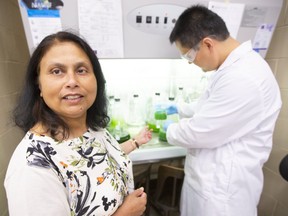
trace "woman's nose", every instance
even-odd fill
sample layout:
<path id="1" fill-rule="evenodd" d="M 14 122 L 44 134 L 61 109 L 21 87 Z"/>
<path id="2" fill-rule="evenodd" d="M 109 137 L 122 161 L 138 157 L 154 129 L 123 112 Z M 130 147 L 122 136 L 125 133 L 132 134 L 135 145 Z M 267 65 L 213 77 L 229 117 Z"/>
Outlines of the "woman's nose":
<path id="1" fill-rule="evenodd" d="M 66 86 L 72 88 L 76 87 L 78 86 L 78 82 L 77 75 L 73 72 L 68 72 L 67 75 L 67 79 Z"/>

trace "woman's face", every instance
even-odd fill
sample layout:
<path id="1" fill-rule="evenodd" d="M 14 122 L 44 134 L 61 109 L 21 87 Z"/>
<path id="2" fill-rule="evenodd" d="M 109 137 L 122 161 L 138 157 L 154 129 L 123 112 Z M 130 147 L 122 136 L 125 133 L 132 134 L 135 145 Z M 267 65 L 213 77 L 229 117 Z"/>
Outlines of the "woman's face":
<path id="1" fill-rule="evenodd" d="M 73 42 L 57 42 L 49 49 L 43 57 L 40 63 L 39 85 L 41 96 L 49 108 L 61 117 L 66 123 L 70 120 L 81 120 L 86 122 L 86 115 L 87 111 L 95 101 L 97 92 L 97 83 L 91 62 L 85 52 Z"/>

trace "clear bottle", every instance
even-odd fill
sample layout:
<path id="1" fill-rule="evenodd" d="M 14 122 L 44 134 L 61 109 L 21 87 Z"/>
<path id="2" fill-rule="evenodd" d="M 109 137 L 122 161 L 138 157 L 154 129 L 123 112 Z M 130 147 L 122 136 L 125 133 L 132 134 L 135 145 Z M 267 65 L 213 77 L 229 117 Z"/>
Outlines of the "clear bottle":
<path id="1" fill-rule="evenodd" d="M 138 94 L 134 94 L 130 100 L 129 103 L 129 107 L 127 119 L 127 124 L 131 126 L 143 126 L 145 123 L 142 106 L 140 102 L 140 99 Z"/>
<path id="2" fill-rule="evenodd" d="M 150 129 L 154 132 L 159 132 L 159 129 L 156 124 L 155 113 L 156 111 L 161 110 L 161 96 L 159 92 L 155 92 L 154 96 L 153 97 L 149 104 L 148 102 L 147 113 L 147 124 L 149 128 Z"/>
<path id="3" fill-rule="evenodd" d="M 113 113 L 112 114 L 113 110 L 114 102 L 115 100 L 113 95 L 109 95 L 108 98 L 108 106 L 107 115 L 108 115 L 110 119 L 108 125 L 108 130 L 110 130 L 111 126 L 111 124 Z"/>
<path id="4" fill-rule="evenodd" d="M 167 141 L 166 137 L 166 133 L 164 129 L 163 128 L 164 123 L 167 119 L 167 115 L 165 110 L 157 110 L 155 113 L 156 127 L 159 133 L 159 140 L 163 141 Z"/>
<path id="5" fill-rule="evenodd" d="M 179 120 L 179 114 L 177 113 L 173 113 L 175 112 L 171 113 L 167 112 L 167 120 L 171 120 L 173 122 L 178 122 Z M 168 101 L 167 107 L 170 107 L 172 109 L 177 109 L 174 97 L 170 97 L 169 96 Z M 172 108 L 172 106 L 175 106 L 175 108 Z"/>
<path id="6" fill-rule="evenodd" d="M 186 99 L 184 89 L 183 87 L 178 87 L 177 93 L 176 94 L 176 98 L 175 102 L 178 104 L 185 103 L 186 101 Z"/>
<path id="7" fill-rule="evenodd" d="M 120 112 L 121 106 L 121 102 L 120 98 L 115 98 L 113 103 L 113 106 L 110 107 L 110 121 L 109 130 L 112 131 L 113 131 L 117 124 L 120 124 L 121 120 L 121 115 L 120 117 L 121 110 Z"/>
<path id="8" fill-rule="evenodd" d="M 110 95 L 108 98 L 108 116 L 111 117 L 112 117 L 113 113 L 112 114 L 113 108 L 115 101 L 114 95 Z"/>
<path id="9" fill-rule="evenodd" d="M 110 125 L 109 130 L 116 140 L 120 143 L 125 142 L 125 141 L 130 139 L 130 135 L 127 130 L 126 124 L 124 120 L 123 111 L 120 98 L 115 98 L 115 101 L 112 110 L 113 115 L 112 116 Z"/>

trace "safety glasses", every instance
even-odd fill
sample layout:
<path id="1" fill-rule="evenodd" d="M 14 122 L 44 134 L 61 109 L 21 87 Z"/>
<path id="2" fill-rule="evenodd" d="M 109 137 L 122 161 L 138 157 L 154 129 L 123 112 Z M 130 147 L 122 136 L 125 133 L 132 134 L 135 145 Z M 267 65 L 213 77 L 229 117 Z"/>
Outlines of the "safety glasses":
<path id="1" fill-rule="evenodd" d="M 192 47 L 189 51 L 184 54 L 181 54 L 181 57 L 186 60 L 190 63 L 193 63 L 196 57 L 198 50 L 196 50 L 193 48 Z"/>

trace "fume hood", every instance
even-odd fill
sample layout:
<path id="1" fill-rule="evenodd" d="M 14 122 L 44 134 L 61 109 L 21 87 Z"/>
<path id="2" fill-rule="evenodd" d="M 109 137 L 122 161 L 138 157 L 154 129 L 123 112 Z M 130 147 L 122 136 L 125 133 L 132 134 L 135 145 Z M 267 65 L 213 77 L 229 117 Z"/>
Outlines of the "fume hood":
<path id="1" fill-rule="evenodd" d="M 169 42 L 169 35 L 178 17 L 185 9 L 193 4 L 201 4 L 208 7 L 216 12 L 223 18 L 227 25 L 231 35 L 236 38 L 241 42 L 248 40 L 252 40 L 253 48 L 265 57 L 272 36 L 275 29 L 282 5 L 282 0 L 216 0 L 212 1 L 204 0 L 125 0 L 118 1 L 110 0 L 57 0 L 58 4 L 52 4 L 52 1 L 32 0 L 19 0 L 20 9 L 30 52 L 32 52 L 34 47 L 39 43 L 44 36 L 58 30 L 63 30 L 72 29 L 79 32 L 84 36 L 100 58 L 147 58 L 145 59 L 158 58 L 179 58 L 179 54 L 173 46 Z"/>

